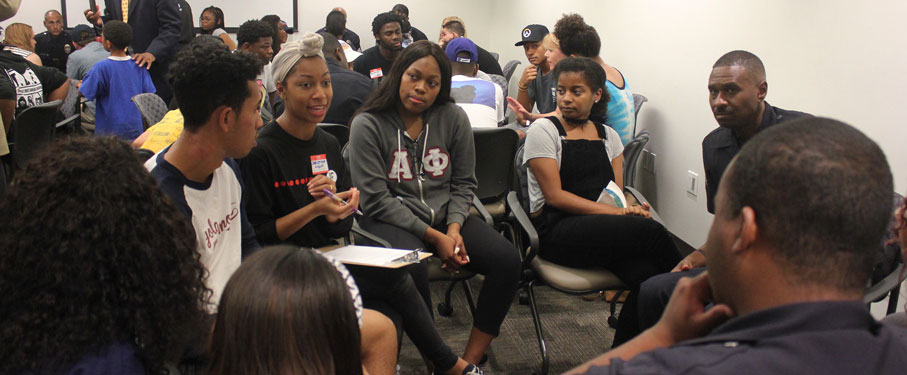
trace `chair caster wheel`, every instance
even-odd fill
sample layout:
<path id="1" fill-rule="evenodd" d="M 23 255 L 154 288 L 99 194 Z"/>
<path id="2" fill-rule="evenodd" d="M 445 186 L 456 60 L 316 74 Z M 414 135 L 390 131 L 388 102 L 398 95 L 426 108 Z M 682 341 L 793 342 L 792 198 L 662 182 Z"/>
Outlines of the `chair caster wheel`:
<path id="1" fill-rule="evenodd" d="M 607 324 L 610 326 L 608 327 L 616 328 L 617 322 L 617 318 L 614 316 L 609 316 L 607 319 Z"/>
<path id="2" fill-rule="evenodd" d="M 528 293 L 524 290 L 519 290 L 518 295 L 520 305 L 529 305 L 529 297 Z"/>
<path id="3" fill-rule="evenodd" d="M 440 316 L 448 317 L 451 316 L 453 312 L 453 310 L 452 306 L 446 303 L 442 302 L 437 305 L 437 310 Z"/>

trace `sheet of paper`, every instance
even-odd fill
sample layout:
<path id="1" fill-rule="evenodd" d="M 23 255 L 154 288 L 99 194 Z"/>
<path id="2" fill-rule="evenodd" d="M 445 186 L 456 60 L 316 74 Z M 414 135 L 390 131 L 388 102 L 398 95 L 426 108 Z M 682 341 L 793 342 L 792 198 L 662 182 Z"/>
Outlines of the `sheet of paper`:
<path id="1" fill-rule="evenodd" d="M 323 254 L 336 259 L 345 264 L 372 266 L 390 268 L 397 268 L 412 263 L 401 261 L 404 256 L 413 252 L 413 250 L 393 249 L 378 247 L 350 245 L 326 251 Z M 422 260 L 431 256 L 431 253 L 420 252 L 418 259 Z"/>

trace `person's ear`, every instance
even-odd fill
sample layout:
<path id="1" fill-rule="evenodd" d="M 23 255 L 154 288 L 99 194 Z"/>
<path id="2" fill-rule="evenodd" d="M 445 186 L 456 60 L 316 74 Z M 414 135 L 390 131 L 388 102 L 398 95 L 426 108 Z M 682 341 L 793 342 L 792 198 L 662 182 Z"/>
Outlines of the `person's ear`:
<path id="1" fill-rule="evenodd" d="M 479 69 L 479 68 L 478 64 L 475 64 L 473 68 L 472 76 L 476 76 Z"/>
<path id="2" fill-rule="evenodd" d="M 758 94 L 758 98 L 760 101 L 765 99 L 767 95 L 767 81 L 763 81 L 759 84 L 758 88 L 759 90 Z"/>
<path id="3" fill-rule="evenodd" d="M 277 80 L 276 85 L 278 96 L 282 99 L 286 100 L 286 88 L 283 83 L 284 82 L 278 81 Z"/>
<path id="4" fill-rule="evenodd" d="M 739 223 L 735 239 L 731 247 L 731 253 L 738 253 L 746 250 L 752 247 L 759 235 L 759 231 L 756 219 L 756 214 L 753 208 L 745 205 L 741 210 L 738 218 L 736 219 Z"/>
<path id="5" fill-rule="evenodd" d="M 214 115 L 217 120 L 217 125 L 218 129 L 225 133 L 229 132 L 231 130 L 234 119 L 233 109 L 226 105 L 222 105 L 216 109 Z"/>
<path id="6" fill-rule="evenodd" d="M 248 51 L 251 46 L 250 43 L 246 42 L 245 42 L 241 44 L 239 48 L 242 51 Z"/>
<path id="7" fill-rule="evenodd" d="M 601 99 L 603 95 L 603 91 L 602 89 L 598 89 L 593 96 L 594 98 L 594 103 L 598 103 Z"/>

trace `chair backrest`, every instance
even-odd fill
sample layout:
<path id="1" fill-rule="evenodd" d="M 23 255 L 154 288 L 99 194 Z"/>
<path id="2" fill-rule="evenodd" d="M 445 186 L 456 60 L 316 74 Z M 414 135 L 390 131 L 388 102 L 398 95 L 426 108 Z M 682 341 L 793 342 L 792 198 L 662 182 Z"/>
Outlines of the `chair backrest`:
<path id="1" fill-rule="evenodd" d="M 516 153 L 519 139 L 515 131 L 504 128 L 474 128 L 473 133 L 475 144 L 476 161 L 475 168 L 475 174 L 478 181 L 478 187 L 475 194 L 480 200 L 503 199 L 510 190 L 512 185 L 513 169 L 512 159 Z"/>
<path id="2" fill-rule="evenodd" d="M 55 134 L 57 109 L 61 104 L 62 100 L 57 100 L 27 108 L 17 115 L 12 122 L 10 134 L 12 138 L 11 153 L 18 168 L 23 168 L 38 150 L 53 139 Z"/>
<path id="3" fill-rule="evenodd" d="M 349 139 L 349 127 L 345 125 L 341 124 L 329 123 L 320 123 L 316 125 L 322 129 L 326 131 L 335 137 L 338 141 L 341 148 L 343 148 L 347 143 Z"/>
<path id="4" fill-rule="evenodd" d="M 517 60 L 512 60 L 508 62 L 507 62 L 503 68 L 502 70 L 503 72 L 504 77 L 507 79 L 508 83 L 511 81 L 513 75 L 515 70 L 516 70 L 517 66 L 521 64 L 521 61 Z"/>
<path id="5" fill-rule="evenodd" d="M 159 122 L 165 115 L 168 111 L 168 106 L 158 95 L 151 93 L 142 93 L 131 98 L 139 110 L 142 116 L 144 128 L 146 129 L 151 126 Z"/>
<path id="6" fill-rule="evenodd" d="M 60 110 L 64 117 L 69 117 L 79 113 L 80 111 L 80 97 L 77 85 L 78 81 L 74 80 L 70 80 L 69 88 L 68 92 L 66 96 L 63 100 L 60 106 Z"/>
<path id="7" fill-rule="evenodd" d="M 634 106 L 635 110 L 634 115 L 634 124 L 633 135 L 636 136 L 636 130 L 638 118 L 638 115 L 643 104 L 648 101 L 647 97 L 643 95 L 639 94 L 633 94 L 634 100 Z"/>
<path id="8" fill-rule="evenodd" d="M 508 95 L 508 82 L 506 78 L 504 76 L 495 74 L 488 74 L 492 81 L 493 82 L 502 88 L 503 96 L 505 99 Z"/>
<path id="9" fill-rule="evenodd" d="M 528 166 L 524 165 L 523 160 L 525 143 L 519 145 L 513 159 L 515 182 L 514 189 L 524 212 L 529 213 L 528 175 Z"/>
<path id="10" fill-rule="evenodd" d="M 646 130 L 639 134 L 624 147 L 623 155 L 624 157 L 623 169 L 624 186 L 634 187 L 635 185 L 636 172 L 639 158 L 643 149 L 649 140 L 649 134 Z"/>
<path id="11" fill-rule="evenodd" d="M 498 61 L 500 57 L 499 53 L 495 52 L 489 52 L 494 58 L 497 62 Z"/>

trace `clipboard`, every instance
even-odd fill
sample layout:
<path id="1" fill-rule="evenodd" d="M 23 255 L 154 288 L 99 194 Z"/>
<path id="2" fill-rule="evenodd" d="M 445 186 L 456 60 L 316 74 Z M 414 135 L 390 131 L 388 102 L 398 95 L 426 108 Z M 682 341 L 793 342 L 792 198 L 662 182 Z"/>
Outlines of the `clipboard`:
<path id="1" fill-rule="evenodd" d="M 344 247 L 318 249 L 325 255 L 339 261 L 344 264 L 386 268 L 399 268 L 410 264 L 417 263 L 431 256 L 431 253 L 425 252 L 421 249 L 411 250 L 396 249 L 380 247 L 354 245 L 342 246 Z"/>

